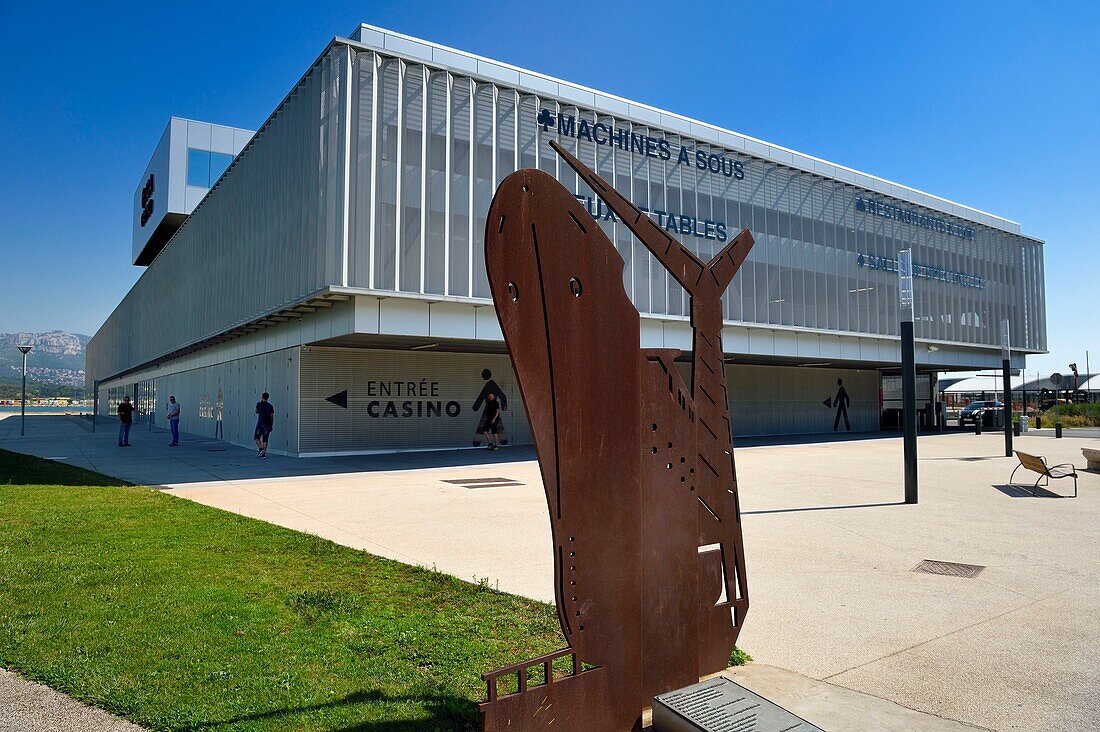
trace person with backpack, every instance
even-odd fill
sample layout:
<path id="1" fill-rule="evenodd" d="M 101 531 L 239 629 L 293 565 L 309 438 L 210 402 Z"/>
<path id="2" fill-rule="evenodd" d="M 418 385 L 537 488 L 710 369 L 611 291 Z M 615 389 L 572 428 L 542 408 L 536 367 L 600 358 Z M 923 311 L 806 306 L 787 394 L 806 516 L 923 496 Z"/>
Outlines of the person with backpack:
<path id="1" fill-rule="evenodd" d="M 270 432 L 272 432 L 274 423 L 274 409 L 269 400 L 269 394 L 265 391 L 261 396 L 261 401 L 256 404 L 255 411 L 257 415 L 257 423 L 254 434 L 255 441 L 258 449 L 258 458 L 266 458 Z"/>

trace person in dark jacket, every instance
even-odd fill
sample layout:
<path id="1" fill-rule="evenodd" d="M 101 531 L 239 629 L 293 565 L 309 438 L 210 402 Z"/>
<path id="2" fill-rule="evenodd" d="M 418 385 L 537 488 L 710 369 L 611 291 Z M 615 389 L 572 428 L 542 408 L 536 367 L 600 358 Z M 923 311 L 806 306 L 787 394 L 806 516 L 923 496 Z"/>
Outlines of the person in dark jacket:
<path id="1" fill-rule="evenodd" d="M 274 426 L 274 408 L 269 401 L 269 394 L 265 391 L 261 396 L 261 401 L 256 404 L 257 423 L 254 436 L 258 451 L 258 458 L 266 458 L 269 438 Z"/>
<path id="2" fill-rule="evenodd" d="M 127 447 L 132 446 L 129 441 L 129 436 L 133 423 L 133 416 L 134 408 L 130 401 L 130 396 L 125 396 L 117 408 L 117 413 L 120 425 L 118 444 L 119 447 Z"/>

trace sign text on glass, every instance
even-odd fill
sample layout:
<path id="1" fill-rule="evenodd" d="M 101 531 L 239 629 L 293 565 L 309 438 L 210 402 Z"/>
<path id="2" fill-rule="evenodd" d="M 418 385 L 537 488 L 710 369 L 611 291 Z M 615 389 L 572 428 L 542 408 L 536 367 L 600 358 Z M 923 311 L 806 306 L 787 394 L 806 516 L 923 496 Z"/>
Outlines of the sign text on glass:
<path id="1" fill-rule="evenodd" d="M 556 113 L 544 108 L 538 113 L 537 122 L 545 133 L 555 126 L 557 134 L 595 143 L 600 146 L 613 145 L 622 150 L 666 161 L 673 159 L 675 153 L 677 164 L 693 166 L 700 170 L 739 180 L 744 179 L 744 169 L 742 161 L 729 158 L 722 154 L 712 153 L 682 145 L 675 151 L 671 142 L 665 138 L 659 138 L 598 122 L 593 123 L 586 119 L 560 113 Z"/>

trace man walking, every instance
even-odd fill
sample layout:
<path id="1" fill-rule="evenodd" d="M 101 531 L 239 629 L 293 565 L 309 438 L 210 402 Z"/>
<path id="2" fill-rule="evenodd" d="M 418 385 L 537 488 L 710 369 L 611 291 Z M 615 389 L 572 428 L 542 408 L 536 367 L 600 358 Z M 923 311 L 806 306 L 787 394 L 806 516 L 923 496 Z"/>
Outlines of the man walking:
<path id="1" fill-rule="evenodd" d="M 274 418 L 274 409 L 269 401 L 269 394 L 265 391 L 261 396 L 261 401 L 256 404 L 255 411 L 257 415 L 257 424 L 255 430 L 254 436 L 258 451 L 258 457 L 262 459 L 266 458 L 269 436 L 273 428 Z"/>
<path id="2" fill-rule="evenodd" d="M 181 409 L 181 405 L 176 400 L 175 396 L 170 396 L 167 414 L 167 418 L 170 428 L 172 437 L 172 441 L 169 446 L 178 446 L 179 440 L 179 425 Z"/>
<path id="3" fill-rule="evenodd" d="M 133 423 L 133 414 L 134 408 L 130 401 L 130 396 L 125 396 L 117 408 L 117 413 L 120 425 L 118 444 L 119 447 L 127 447 L 132 446 L 129 442 L 129 436 Z"/>
<path id="4" fill-rule="evenodd" d="M 500 418 L 501 410 L 501 405 L 493 392 L 489 392 L 486 396 L 485 401 L 485 408 L 481 419 L 480 430 L 485 437 L 487 442 L 487 449 L 491 451 L 496 450 L 499 445 L 499 439 L 497 435 L 497 424 Z"/>

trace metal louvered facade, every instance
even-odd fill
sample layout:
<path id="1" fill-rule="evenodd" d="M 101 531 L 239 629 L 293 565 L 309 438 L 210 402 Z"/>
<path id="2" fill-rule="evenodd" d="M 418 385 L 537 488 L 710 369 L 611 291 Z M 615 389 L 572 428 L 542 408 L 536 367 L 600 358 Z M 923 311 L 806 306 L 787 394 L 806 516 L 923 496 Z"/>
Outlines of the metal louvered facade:
<path id="1" fill-rule="evenodd" d="M 89 343 L 87 363 L 89 378 L 103 379 L 149 363 L 325 289 L 330 284 L 341 284 L 344 264 L 344 139 L 338 82 L 348 55 L 336 51 L 326 53 L 308 72 L 163 249 Z"/>
<path id="2" fill-rule="evenodd" d="M 1014 348 L 1031 353 L 1046 350 L 1042 242 L 1020 235 L 1017 225 L 973 211 L 971 218 L 929 207 L 932 197 L 900 190 L 906 197 L 896 199 L 865 175 L 865 185 L 787 163 L 709 141 L 635 117 L 561 99 L 560 93 L 538 93 L 373 50 L 356 50 L 353 63 L 352 137 L 352 285 L 371 289 L 483 300 L 490 297 L 483 259 L 485 216 L 497 184 L 517 168 L 534 167 L 549 172 L 584 201 L 625 259 L 624 285 L 641 314 L 684 319 L 688 310 L 686 294 L 547 144 L 556 139 L 708 261 L 741 227 L 751 229 L 757 243 L 724 299 L 729 324 L 898 338 L 896 251 L 911 247 L 918 266 L 917 337 L 927 341 L 999 348 L 1000 320 L 1010 319 Z"/>
<path id="3" fill-rule="evenodd" d="M 739 363 L 729 370 L 731 407 L 737 435 L 830 431 L 834 422 L 824 403 L 844 381 L 854 430 L 878 429 L 881 373 L 896 370 L 899 360 L 896 251 L 911 247 L 918 268 L 916 294 L 917 365 L 923 373 L 999 366 L 999 323 L 1010 320 L 1014 367 L 1047 347 L 1042 244 L 1008 220 L 703 123 L 546 76 L 369 26 L 360 26 L 349 39 L 334 39 L 176 232 L 88 345 L 88 386 L 98 385 L 104 414 L 109 398 L 139 384 L 162 401 L 171 392 L 196 413 L 183 424 L 207 435 L 219 390 L 226 439 L 249 445 L 253 404 L 264 389 L 281 402 L 274 449 L 296 455 L 469 445 L 477 419 L 470 412 L 486 367 L 510 396 L 507 426 L 516 443 L 530 438 L 490 299 L 483 255 L 485 216 L 498 183 L 519 168 L 539 168 L 555 176 L 587 206 L 624 259 L 623 286 L 642 314 L 642 346 L 691 349 L 685 293 L 548 146 L 551 139 L 565 146 L 706 260 L 744 227 L 751 230 L 757 243 L 725 297 L 724 350 Z M 424 379 L 449 393 L 461 415 L 405 414 L 405 402 L 435 402 L 437 398 L 380 398 L 371 388 Z M 397 414 L 371 415 L 375 401 L 394 401 Z M 347 391 L 346 408 L 328 398 Z"/>

